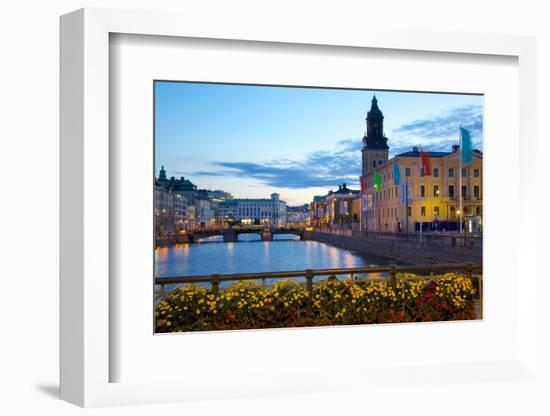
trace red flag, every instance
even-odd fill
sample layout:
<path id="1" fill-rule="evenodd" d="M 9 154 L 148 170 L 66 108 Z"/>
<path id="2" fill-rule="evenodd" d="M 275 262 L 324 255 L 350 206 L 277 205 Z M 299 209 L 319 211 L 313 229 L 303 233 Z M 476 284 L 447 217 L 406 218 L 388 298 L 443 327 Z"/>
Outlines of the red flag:
<path id="1" fill-rule="evenodd" d="M 420 157 L 421 155 L 422 166 L 424 171 L 424 175 L 427 176 L 431 176 L 431 162 L 429 157 L 427 153 L 421 150 Z"/>
<path id="2" fill-rule="evenodd" d="M 366 176 L 360 176 L 361 193 L 363 194 L 366 193 Z"/>

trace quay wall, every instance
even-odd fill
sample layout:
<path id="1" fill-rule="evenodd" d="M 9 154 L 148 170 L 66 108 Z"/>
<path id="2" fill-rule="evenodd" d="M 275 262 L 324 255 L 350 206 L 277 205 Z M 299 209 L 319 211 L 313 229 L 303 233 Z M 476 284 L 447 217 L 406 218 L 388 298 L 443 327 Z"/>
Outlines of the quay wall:
<path id="1" fill-rule="evenodd" d="M 478 264 L 482 264 L 482 248 L 454 247 L 446 245 L 432 244 L 426 242 L 414 241 L 403 241 L 396 239 L 381 239 L 363 236 L 353 236 L 330 233 L 326 232 L 314 231 L 311 236 L 313 240 L 321 242 L 345 249 L 371 255 L 401 264 L 449 263 L 460 262 L 460 263 L 471 262 Z"/>

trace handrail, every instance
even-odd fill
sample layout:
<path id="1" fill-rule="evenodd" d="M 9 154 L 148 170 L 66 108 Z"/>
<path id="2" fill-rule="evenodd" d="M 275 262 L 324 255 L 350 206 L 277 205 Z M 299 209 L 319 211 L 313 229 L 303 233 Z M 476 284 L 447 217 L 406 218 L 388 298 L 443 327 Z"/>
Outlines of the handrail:
<path id="1" fill-rule="evenodd" d="M 390 272 L 395 271 L 395 273 L 406 272 L 428 273 L 442 271 L 467 270 L 470 266 L 473 271 L 482 271 L 482 266 L 478 264 L 468 263 L 447 263 L 443 264 L 433 264 L 417 265 L 399 266 L 395 265 L 355 268 L 323 269 L 310 269 L 294 271 L 265 272 L 255 273 L 233 274 L 220 274 L 189 276 L 163 277 L 155 277 L 155 284 L 160 285 L 190 283 L 206 283 L 214 281 L 222 282 L 223 281 L 248 280 L 293 277 L 305 277 L 309 272 L 313 276 L 325 276 L 347 274 L 365 274 Z"/>

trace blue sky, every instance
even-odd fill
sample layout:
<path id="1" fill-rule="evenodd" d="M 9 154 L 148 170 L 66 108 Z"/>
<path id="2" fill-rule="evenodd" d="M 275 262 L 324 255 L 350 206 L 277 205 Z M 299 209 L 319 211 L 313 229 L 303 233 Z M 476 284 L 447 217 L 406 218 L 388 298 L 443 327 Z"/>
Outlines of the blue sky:
<path id="1" fill-rule="evenodd" d="M 269 197 L 270 192 L 278 192 L 291 206 L 311 202 L 314 195 L 325 194 L 345 181 L 352 187 L 358 187 L 358 178 L 361 173 L 361 140 L 365 132 L 365 116 L 370 107 L 373 91 L 190 83 L 156 82 L 155 95 L 155 167 L 157 172 L 163 164 L 169 176 L 185 176 L 200 188 L 221 189 L 232 193 L 235 197 L 250 198 Z M 384 129 L 390 148 L 390 157 L 420 144 L 424 150 L 448 150 L 458 142 L 458 126 L 461 122 L 471 130 L 475 148 L 481 149 L 483 96 L 465 95 L 376 91 L 379 106 L 384 114 Z"/>

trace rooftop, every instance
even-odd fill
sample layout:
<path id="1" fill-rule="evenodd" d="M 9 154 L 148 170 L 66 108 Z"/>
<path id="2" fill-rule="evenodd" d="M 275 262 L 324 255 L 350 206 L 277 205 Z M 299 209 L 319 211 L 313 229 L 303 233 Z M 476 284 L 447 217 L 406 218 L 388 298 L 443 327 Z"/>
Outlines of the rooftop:
<path id="1" fill-rule="evenodd" d="M 448 152 L 434 151 L 425 151 L 429 158 L 438 158 L 447 156 L 457 152 L 459 148 L 458 145 L 453 145 L 452 150 Z M 397 155 L 394 157 L 420 157 L 420 150 L 418 147 L 414 146 L 411 151 L 408 151 Z M 482 152 L 474 148 L 473 152 L 482 156 Z"/>

